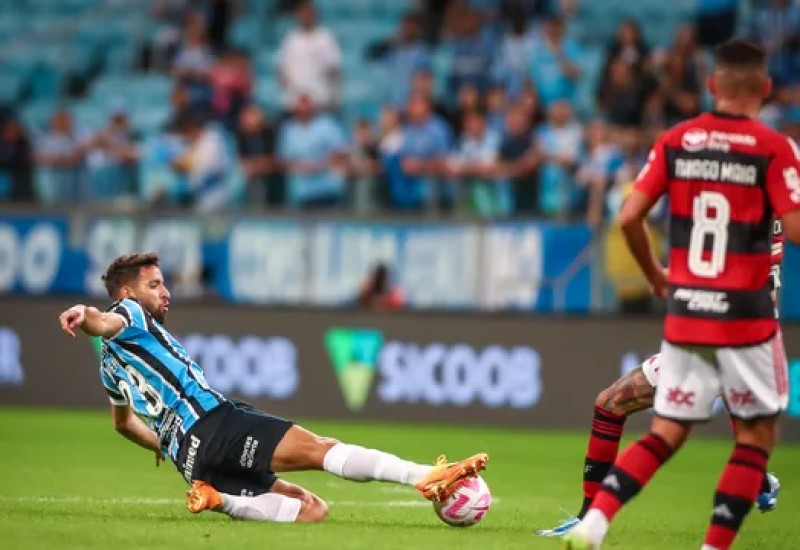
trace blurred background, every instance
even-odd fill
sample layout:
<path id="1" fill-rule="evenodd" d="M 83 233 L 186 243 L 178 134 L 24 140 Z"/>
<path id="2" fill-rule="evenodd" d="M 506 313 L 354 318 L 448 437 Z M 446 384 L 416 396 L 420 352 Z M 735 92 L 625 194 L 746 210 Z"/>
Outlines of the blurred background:
<path id="1" fill-rule="evenodd" d="M 467 342 L 477 358 L 494 342 L 480 329 L 497 318 L 477 315 L 483 311 L 513 317 L 520 346 L 536 327 L 590 343 L 575 356 L 576 368 L 584 368 L 593 347 L 609 344 L 607 381 L 658 347 L 661 310 L 628 253 L 613 221 L 657 133 L 712 106 L 705 87 L 713 46 L 735 34 L 749 36 L 766 47 L 776 89 L 761 113 L 764 121 L 796 140 L 800 135 L 800 2 L 789 0 L 353 0 L 5 0 L 0 3 L 0 305 L 20 347 L 14 307 L 27 308 L 21 296 L 104 298 L 100 276 L 115 255 L 141 249 L 158 251 L 175 298 L 213 317 L 239 319 L 224 304 L 273 305 L 262 318 L 301 315 L 287 322 L 302 341 L 303 323 L 318 324 L 317 345 L 337 320 L 326 312 L 347 308 L 353 325 L 398 331 L 422 353 L 432 341 Z M 800 252 L 787 248 L 782 309 L 788 322 L 800 320 Z M 663 203 L 650 219 L 658 248 L 665 252 Z M 649 331 L 636 343 L 615 335 L 643 325 Z M 213 329 L 177 319 L 181 335 Z M 196 350 L 224 361 L 224 348 L 205 347 Z M 356 348 L 383 345 L 350 333 Z M 619 330 L 599 339 L 596 327 L 610 323 Z M 633 323 L 609 314 L 648 316 Z M 267 333 L 280 336 L 282 322 L 273 322 Z M 293 346 L 276 353 L 284 358 L 300 352 Z M 382 319 L 393 311 L 402 328 Z M 530 408 L 535 391 L 517 404 Z M 800 379 L 800 362 L 794 361 L 792 375 Z"/>

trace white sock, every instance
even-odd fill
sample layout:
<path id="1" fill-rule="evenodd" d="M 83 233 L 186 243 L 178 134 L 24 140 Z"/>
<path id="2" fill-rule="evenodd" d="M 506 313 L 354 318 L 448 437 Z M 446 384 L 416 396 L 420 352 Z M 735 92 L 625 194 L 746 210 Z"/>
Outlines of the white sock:
<path id="1" fill-rule="evenodd" d="M 256 496 L 237 496 L 221 493 L 223 500 L 222 512 L 233 518 L 261 521 L 284 522 L 295 522 L 301 510 L 302 502 L 298 499 L 275 493 L 267 493 Z"/>
<path id="2" fill-rule="evenodd" d="M 581 532 L 582 532 L 589 536 L 591 543 L 599 544 L 605 537 L 609 528 L 609 521 L 603 513 L 596 509 L 590 509 L 580 523 L 576 528 L 580 527 Z"/>
<path id="3" fill-rule="evenodd" d="M 385 452 L 353 445 L 338 443 L 328 451 L 324 458 L 323 465 L 326 471 L 343 478 L 355 481 L 385 481 L 408 485 L 414 485 L 421 480 L 432 470 L 432 466 L 422 465 L 407 461 Z"/>

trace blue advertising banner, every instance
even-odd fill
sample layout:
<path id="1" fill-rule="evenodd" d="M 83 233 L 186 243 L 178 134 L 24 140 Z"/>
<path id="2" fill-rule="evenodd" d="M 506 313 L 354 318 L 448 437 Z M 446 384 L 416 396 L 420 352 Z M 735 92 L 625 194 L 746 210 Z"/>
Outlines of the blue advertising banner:
<path id="1" fill-rule="evenodd" d="M 482 271 L 482 294 L 481 305 L 489 309 L 517 309 L 522 310 L 588 312 L 591 306 L 591 281 L 593 260 L 587 253 L 593 236 L 588 227 L 525 223 L 505 223 L 489 226 L 485 232 Z"/>
<path id="2" fill-rule="evenodd" d="M 34 295 L 72 293 L 81 292 L 82 256 L 81 252 L 70 247 L 69 238 L 69 226 L 66 218 L 58 216 L 21 216 L 8 216 L 0 219 L 0 293 L 11 292 L 30 294 Z"/>
<path id="3" fill-rule="evenodd" d="M 313 226 L 310 239 L 311 279 L 311 299 L 313 303 L 331 305 L 353 303 L 361 284 L 377 263 L 384 262 L 390 269 L 393 281 L 404 293 L 408 305 L 416 307 L 463 308 L 476 306 L 477 271 L 480 231 L 475 226 L 433 224 L 405 225 L 321 223 Z"/>
<path id="4" fill-rule="evenodd" d="M 158 252 L 174 297 L 195 297 L 210 291 L 231 302 L 344 306 L 354 303 L 360 286 L 380 261 L 389 266 L 393 283 L 402 291 L 409 308 L 465 309 L 471 308 L 585 312 L 591 309 L 591 234 L 584 226 L 528 223 L 482 224 L 314 221 L 281 219 L 178 216 L 70 215 L 57 216 L 8 215 L 0 218 L 0 292 L 27 294 L 83 294 L 103 298 L 105 291 L 101 277 L 110 262 L 120 255 L 142 250 Z"/>
<path id="5" fill-rule="evenodd" d="M 800 273 L 800 247 L 786 243 L 782 275 L 781 306 L 781 314 L 784 319 L 796 320 L 800 320 L 800 276 L 796 275 Z"/>

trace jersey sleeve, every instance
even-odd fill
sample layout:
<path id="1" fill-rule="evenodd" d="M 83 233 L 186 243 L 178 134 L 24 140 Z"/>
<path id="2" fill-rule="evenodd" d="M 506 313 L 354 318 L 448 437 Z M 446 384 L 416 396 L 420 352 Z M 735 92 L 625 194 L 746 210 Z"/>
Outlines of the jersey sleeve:
<path id="1" fill-rule="evenodd" d="M 125 338 L 125 336 L 135 332 L 148 330 L 147 316 L 148 314 L 137 301 L 128 298 L 115 303 L 108 311 L 114 313 L 122 317 L 125 323 L 123 330 L 113 338 Z"/>
<path id="2" fill-rule="evenodd" d="M 124 406 L 129 404 L 128 401 L 118 388 L 113 379 L 104 368 L 100 368 L 100 375 L 102 383 L 111 403 L 117 406 Z"/>
<path id="3" fill-rule="evenodd" d="M 776 151 L 767 171 L 767 191 L 775 216 L 779 218 L 788 212 L 800 208 L 800 151 L 795 143 L 789 138 L 781 137 Z"/>
<path id="4" fill-rule="evenodd" d="M 666 160 L 665 143 L 665 138 L 663 134 L 658 139 L 651 150 L 649 154 L 647 162 L 638 175 L 634 184 L 634 188 L 644 193 L 654 199 L 658 199 L 667 192 L 668 176 Z"/>

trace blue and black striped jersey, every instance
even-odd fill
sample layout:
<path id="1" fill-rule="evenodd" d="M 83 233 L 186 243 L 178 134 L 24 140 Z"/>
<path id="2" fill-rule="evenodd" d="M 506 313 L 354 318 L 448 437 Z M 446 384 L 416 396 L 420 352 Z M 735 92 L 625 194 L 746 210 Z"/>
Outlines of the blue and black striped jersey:
<path id="1" fill-rule="evenodd" d="M 206 381 L 203 371 L 188 355 L 180 343 L 135 300 L 126 299 L 112 305 L 108 311 L 118 314 L 125 320 L 126 327 L 112 338 L 102 340 L 100 376 L 112 403 L 118 405 L 130 405 L 135 413 L 146 421 L 159 436 L 162 451 L 175 460 L 184 434 L 200 418 L 226 401 L 225 397 L 211 388 Z"/>

